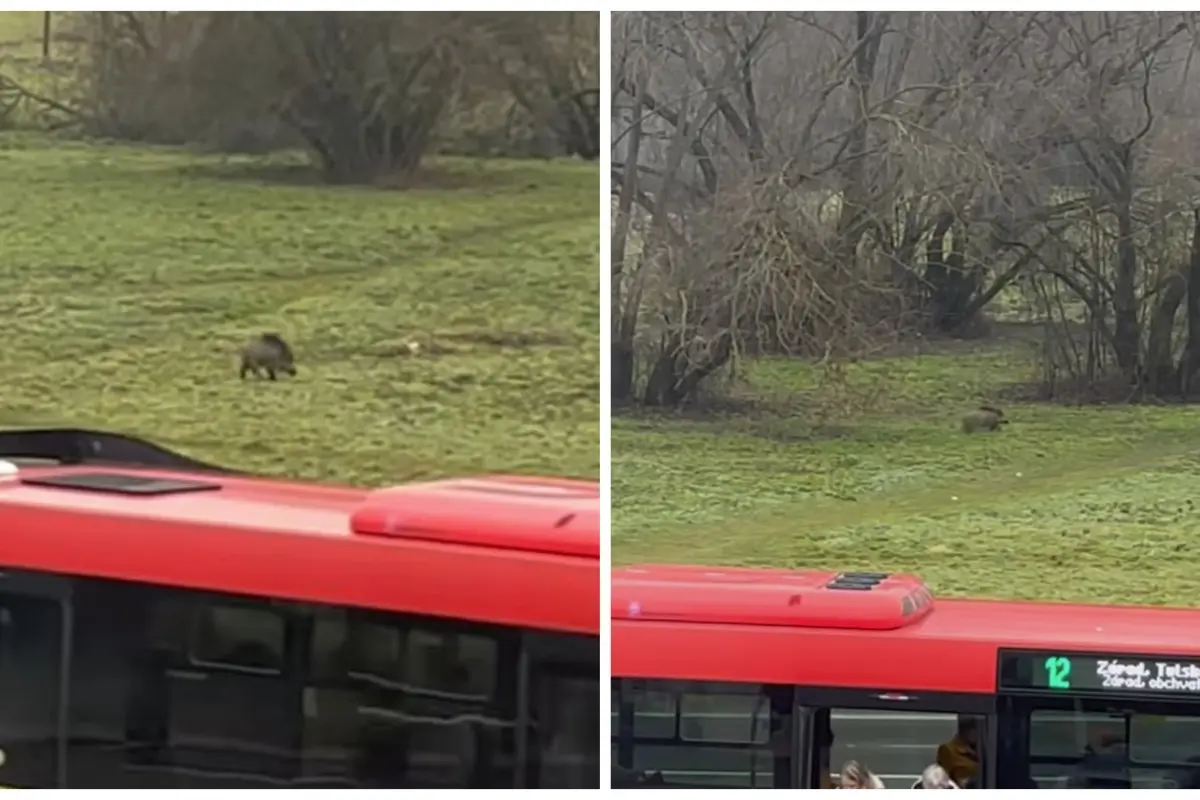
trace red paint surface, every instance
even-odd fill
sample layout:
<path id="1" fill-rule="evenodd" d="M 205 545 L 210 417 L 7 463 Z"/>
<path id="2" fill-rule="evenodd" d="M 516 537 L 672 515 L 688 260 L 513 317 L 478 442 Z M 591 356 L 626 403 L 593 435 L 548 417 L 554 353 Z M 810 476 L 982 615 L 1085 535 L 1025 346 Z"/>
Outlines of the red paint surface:
<path id="1" fill-rule="evenodd" d="M 998 651 L 1003 648 L 1200 656 L 1200 609 L 935 599 L 927 612 L 905 621 L 889 616 L 885 606 L 865 592 L 832 592 L 819 588 L 835 573 L 814 571 L 724 569 L 708 567 L 642 566 L 614 570 L 612 590 L 612 675 L 617 677 L 756 682 L 858 688 L 993 693 L 996 689 Z M 895 588 L 920 584 L 913 576 L 893 576 Z M 782 587 L 804 599 L 789 607 Z M 820 600 L 804 606 L 807 599 L 824 592 Z"/>
<path id="2" fill-rule="evenodd" d="M 216 491 L 142 497 L 23 485 L 15 479 L 0 479 L 0 565 L 312 602 L 319 602 L 598 635 L 599 626 L 599 488 L 594 482 L 517 478 L 481 478 L 427 483 L 377 491 L 221 476 L 197 476 L 140 470 L 133 474 L 211 481 L 222 486 Z M 97 472 L 96 468 L 22 468 L 22 475 Z"/>

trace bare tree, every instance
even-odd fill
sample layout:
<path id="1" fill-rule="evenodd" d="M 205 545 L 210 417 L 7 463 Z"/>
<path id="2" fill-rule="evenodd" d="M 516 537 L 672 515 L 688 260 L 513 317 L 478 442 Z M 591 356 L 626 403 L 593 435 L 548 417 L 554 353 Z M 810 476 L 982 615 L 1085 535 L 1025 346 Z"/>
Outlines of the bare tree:
<path id="1" fill-rule="evenodd" d="M 1200 101 L 1189 79 L 1197 43 L 1190 12 L 866 12 L 777 13 L 624 13 L 614 19 L 614 309 L 614 391 L 618 401 L 635 397 L 635 366 L 644 361 L 643 403 L 680 403 L 736 353 L 748 348 L 825 356 L 865 348 L 915 327 L 964 334 L 990 302 L 1019 285 L 1044 315 L 1073 318 L 1054 331 L 1088 331 L 1086 355 L 1069 361 L 1085 368 L 1087 381 L 1107 375 L 1111 363 L 1125 386 L 1159 392 L 1184 388 L 1200 362 L 1200 321 L 1189 309 L 1187 346 L 1176 345 L 1177 309 L 1200 306 L 1188 272 L 1200 259 L 1189 250 L 1196 196 L 1194 157 Z"/>
<path id="2" fill-rule="evenodd" d="M 904 87 L 902 80 L 914 48 L 914 25 L 894 29 L 887 14 L 860 12 L 850 17 L 834 14 L 620 14 L 614 25 L 618 96 L 613 108 L 642 109 L 614 123 L 614 186 L 624 187 L 619 209 L 637 204 L 650 221 L 637 257 L 641 270 L 651 270 L 667 306 L 650 311 L 650 365 L 642 400 L 653 403 L 680 403 L 741 348 L 827 354 L 850 350 L 889 330 L 905 305 L 902 280 L 924 231 L 917 222 L 923 210 L 910 169 L 900 166 L 911 151 L 931 148 L 926 130 L 944 110 L 937 103 L 960 74 L 944 72 L 941 83 Z M 627 360 L 635 348 L 633 318 L 646 310 L 624 304 L 615 341 Z M 918 171 L 929 194 L 943 197 L 962 177 Z M 635 287 L 648 281 L 630 274 L 627 263 L 613 266 Z M 889 227 L 897 209 L 907 204 L 907 223 Z M 633 130 L 639 131 L 636 161 L 631 156 Z M 926 152 L 918 163 L 944 164 Z M 629 296 L 645 302 L 641 290 Z"/>
<path id="3" fill-rule="evenodd" d="M 366 182 L 382 176 L 411 172 L 446 132 L 448 118 L 470 101 L 490 110 L 523 106 L 532 125 L 559 141 L 558 151 L 594 158 L 598 151 L 598 13 L 434 12 L 90 12 L 72 16 L 71 24 L 84 44 L 75 96 L 69 98 L 35 97 L 38 103 L 83 126 L 88 134 L 172 143 L 217 141 L 237 149 L 245 138 L 259 139 L 259 149 L 303 145 L 329 182 Z"/>
<path id="4" fill-rule="evenodd" d="M 504 86 L 527 112 L 551 132 L 565 154 L 595 160 L 600 155 L 599 15 L 593 12 L 548 12 L 526 15 L 503 12 L 492 15 L 489 21 L 495 46 L 485 49 L 484 63 L 502 77 Z"/>
<path id="5" fill-rule="evenodd" d="M 1026 186 L 1041 185 L 1072 195 L 1073 202 L 1060 203 L 1042 222 L 1053 227 L 1054 246 L 1037 252 L 1041 267 L 1085 309 L 1083 321 L 1089 338 L 1086 357 L 1070 370 L 1077 382 L 1092 383 L 1108 375 L 1111 366 L 1128 396 L 1179 391 L 1188 371 L 1176 364 L 1175 318 L 1187 292 L 1187 241 L 1192 236 L 1191 213 L 1197 202 L 1194 182 L 1196 138 L 1200 131 L 1184 110 L 1179 82 L 1197 46 L 1189 15 L 1178 13 L 1057 13 L 1041 15 L 1031 43 L 1041 54 L 1035 69 L 1053 76 L 1034 103 L 1040 119 L 1045 121 L 1038 143 L 1044 152 L 1059 157 L 1058 172 L 1026 170 L 1021 178 Z M 1060 335 L 1068 335 L 1070 326 L 1060 325 Z"/>

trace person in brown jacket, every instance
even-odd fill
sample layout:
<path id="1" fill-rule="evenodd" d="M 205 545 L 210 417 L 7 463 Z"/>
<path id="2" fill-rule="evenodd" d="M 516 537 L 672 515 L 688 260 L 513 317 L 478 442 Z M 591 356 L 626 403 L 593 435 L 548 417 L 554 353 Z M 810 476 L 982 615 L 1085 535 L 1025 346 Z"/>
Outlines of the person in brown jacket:
<path id="1" fill-rule="evenodd" d="M 979 722 L 977 718 L 963 715 L 959 716 L 957 730 L 952 738 L 938 747 L 936 763 L 943 768 L 957 786 L 963 786 L 978 774 L 979 766 Z"/>

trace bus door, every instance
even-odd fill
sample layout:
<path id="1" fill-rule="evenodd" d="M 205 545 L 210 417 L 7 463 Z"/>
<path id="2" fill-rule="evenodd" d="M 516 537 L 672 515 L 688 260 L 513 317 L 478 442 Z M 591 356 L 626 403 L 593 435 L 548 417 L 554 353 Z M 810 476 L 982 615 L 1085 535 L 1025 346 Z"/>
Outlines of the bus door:
<path id="1" fill-rule="evenodd" d="M 801 788 L 830 788 L 838 785 L 840 769 L 849 761 L 856 761 L 880 778 L 888 789 L 913 789 L 925 768 L 936 763 L 940 745 L 948 742 L 959 756 L 956 779 L 976 789 L 992 785 L 988 777 L 991 744 L 989 719 L 996 709 L 994 695 L 804 687 L 797 689 L 797 704 L 802 707 L 804 738 L 801 759 Z M 965 731 L 974 728 L 977 744 L 973 749 L 953 743 L 962 721 Z"/>
<path id="2" fill-rule="evenodd" d="M 66 786 L 66 760 L 69 663 L 72 628 L 69 580 L 12 571 L 0 572 L 0 788 L 53 788 Z"/>
<path id="3" fill-rule="evenodd" d="M 517 762 L 524 764 L 524 788 L 600 788 L 599 687 L 599 639 L 595 637 L 526 634 L 519 701 L 526 724 L 522 726 Z"/>

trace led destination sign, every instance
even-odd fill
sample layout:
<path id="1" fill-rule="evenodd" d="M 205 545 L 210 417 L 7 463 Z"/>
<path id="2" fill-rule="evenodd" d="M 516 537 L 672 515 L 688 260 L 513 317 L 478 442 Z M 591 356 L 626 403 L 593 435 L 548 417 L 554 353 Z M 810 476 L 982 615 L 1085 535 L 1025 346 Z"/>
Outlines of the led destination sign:
<path id="1" fill-rule="evenodd" d="M 1151 657 L 1116 654 L 1101 656 L 1045 652 L 1019 652 L 1007 651 L 1000 654 L 1000 688 L 1073 692 L 1113 692 L 1200 697 L 1200 659 L 1177 659 L 1155 656 Z"/>

